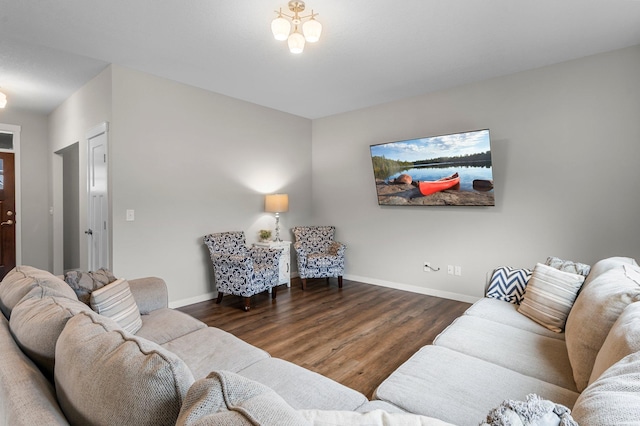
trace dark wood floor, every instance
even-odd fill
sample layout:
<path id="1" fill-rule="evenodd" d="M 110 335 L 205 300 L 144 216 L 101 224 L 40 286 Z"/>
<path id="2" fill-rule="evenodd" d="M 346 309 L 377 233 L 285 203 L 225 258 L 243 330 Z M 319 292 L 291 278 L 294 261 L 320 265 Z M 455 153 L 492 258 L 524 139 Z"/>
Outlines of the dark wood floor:
<path id="1" fill-rule="evenodd" d="M 275 302 L 265 293 L 252 297 L 251 310 L 244 313 L 241 297 L 226 295 L 219 306 L 212 300 L 183 307 L 179 309 L 210 325 L 224 330 L 268 352 L 274 357 L 281 358 L 326 376 L 371 397 L 376 387 L 401 364 L 421 347 L 431 343 L 437 334 L 465 311 L 470 304 L 345 280 L 343 288 L 338 288 L 337 280 L 333 278 L 327 283 L 325 279 L 309 280 L 305 291 L 301 291 L 299 279 L 292 280 L 292 287 L 279 286 Z"/>

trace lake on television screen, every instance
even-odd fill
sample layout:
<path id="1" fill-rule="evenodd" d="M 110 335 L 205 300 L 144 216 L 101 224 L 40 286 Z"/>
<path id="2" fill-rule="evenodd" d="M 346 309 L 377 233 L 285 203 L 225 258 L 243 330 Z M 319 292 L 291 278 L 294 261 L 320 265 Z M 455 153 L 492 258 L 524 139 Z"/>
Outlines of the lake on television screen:
<path id="1" fill-rule="evenodd" d="M 388 183 L 391 182 L 401 174 L 407 174 L 411 176 L 414 181 L 434 181 L 451 175 L 457 172 L 460 177 L 460 190 L 465 191 L 473 191 L 473 181 L 478 179 L 481 180 L 493 180 L 492 173 L 492 167 L 461 166 L 445 167 L 428 167 L 414 168 L 398 172 L 384 180 Z"/>

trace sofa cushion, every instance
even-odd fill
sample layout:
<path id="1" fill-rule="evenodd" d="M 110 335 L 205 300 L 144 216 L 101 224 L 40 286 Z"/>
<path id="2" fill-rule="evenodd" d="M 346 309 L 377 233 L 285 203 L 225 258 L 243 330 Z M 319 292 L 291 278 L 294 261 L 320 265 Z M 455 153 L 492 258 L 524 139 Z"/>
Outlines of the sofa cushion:
<path id="1" fill-rule="evenodd" d="M 213 327 L 206 327 L 169 341 L 161 346 L 180 357 L 189 367 L 196 379 L 205 378 L 211 371 L 218 370 L 237 372 L 259 361 L 271 357 L 268 353 L 263 350 L 249 344 L 227 332 Z"/>
<path id="2" fill-rule="evenodd" d="M 558 385 L 567 389 L 576 390 L 564 340 L 555 339 L 480 318 L 464 315 L 457 319 L 439 335 L 434 340 L 433 344 L 451 349 L 544 381 Z"/>
<path id="3" fill-rule="evenodd" d="M 517 311 L 553 331 L 559 333 L 563 331 L 568 315 L 585 278 L 583 275 L 565 272 L 543 264 L 537 264 L 528 283 L 527 291 Z"/>
<path id="4" fill-rule="evenodd" d="M 582 275 L 586 277 L 589 273 L 591 268 L 590 265 L 585 264 L 577 262 L 567 260 L 563 260 L 557 257 L 548 257 L 545 264 L 561 271 Z"/>
<path id="5" fill-rule="evenodd" d="M 632 353 L 640 351 L 640 302 L 635 302 L 626 307 L 620 316 L 613 325 L 602 346 L 596 358 L 592 372 L 590 377 L 589 384 L 593 382 L 605 371 L 614 364 L 623 358 Z"/>
<path id="6" fill-rule="evenodd" d="M 282 396 L 287 403 L 296 409 L 347 410 L 354 410 L 367 402 L 367 398 L 362 394 L 322 375 L 316 373 L 284 360 L 276 358 L 268 358 L 257 362 L 245 369 L 241 370 L 238 374 L 268 386 Z"/>
<path id="7" fill-rule="evenodd" d="M 528 331 L 537 334 L 562 340 L 564 340 L 564 333 L 557 333 L 550 330 L 518 312 L 518 305 L 491 298 L 483 298 L 476 302 L 468 309 L 463 314 L 482 318 L 519 329 Z"/>
<path id="8" fill-rule="evenodd" d="M 565 337 L 569 357 L 577 388 L 580 392 L 585 389 L 590 378 L 597 355 L 613 325 L 623 311 L 629 304 L 640 300 L 640 285 L 628 277 L 625 271 L 629 269 L 637 271 L 639 267 L 623 261 L 616 261 L 608 260 L 601 265 L 602 261 L 594 265 L 591 273 L 603 271 L 600 275 L 590 275 L 576 300 L 567 320 L 565 331 Z"/>
<path id="9" fill-rule="evenodd" d="M 627 356 L 606 370 L 598 379 L 588 386 L 575 403 L 572 414 L 575 420 L 582 426 L 597 425 L 633 425 L 638 424 L 640 417 L 640 351 Z"/>
<path id="10" fill-rule="evenodd" d="M 366 412 L 341 411 L 321 410 L 300 410 L 302 417 L 314 425 L 323 426 L 342 426 L 346 425 L 353 426 L 455 426 L 450 423 L 437 419 L 410 413 L 390 413 L 383 410 L 377 410 Z"/>
<path id="11" fill-rule="evenodd" d="M 60 336 L 56 348 L 55 382 L 59 403 L 71 424 L 111 424 L 164 425 L 175 424 L 187 390 L 194 380 L 187 366 L 176 356 L 158 345 L 124 331 L 115 321 L 92 312 L 83 312 L 70 319 Z"/>
<path id="12" fill-rule="evenodd" d="M 304 417 L 291 407 L 276 393 L 268 387 L 233 373 L 224 371 L 217 371 L 209 374 L 206 378 L 198 380 L 190 387 L 179 415 L 176 426 L 231 425 L 268 425 L 297 426 L 312 425 Z"/>
<path id="13" fill-rule="evenodd" d="M 7 274 L 0 284 L 0 309 L 6 318 L 10 318 L 11 312 L 21 299 L 31 291 L 35 287 L 45 288 L 51 291 L 48 294 L 77 300 L 75 293 L 64 281 L 50 273 L 30 266 L 17 266 Z"/>
<path id="14" fill-rule="evenodd" d="M 55 347 L 58 339 L 68 320 L 78 313 L 91 310 L 88 306 L 79 301 L 62 297 L 49 296 L 41 297 L 32 297 L 32 293 L 42 294 L 41 288 L 34 288 L 13 310 L 10 321 L 10 327 L 16 341 L 24 352 L 52 379 L 54 370 Z"/>
<path id="15" fill-rule="evenodd" d="M 524 399 L 528 393 L 535 393 L 544 398 L 571 408 L 578 397 L 577 393 L 538 379 L 520 374 L 514 371 L 480 359 L 440 346 L 429 345 L 422 348 L 396 370 L 376 389 L 374 397 L 392 404 L 410 412 L 437 418 L 458 425 L 477 425 L 484 419 L 489 411 L 506 399 Z"/>
<path id="16" fill-rule="evenodd" d="M 139 309 L 131 292 L 127 281 L 123 279 L 119 279 L 113 282 L 93 291 L 90 296 L 90 305 L 93 310 L 116 321 L 124 330 L 134 334 L 142 327 L 142 322 Z"/>
<path id="17" fill-rule="evenodd" d="M 486 294 L 487 297 L 493 298 L 515 304 L 520 304 L 524 296 L 526 287 L 532 272 L 530 269 L 518 269 L 504 266 L 495 269 L 492 274 Z"/>
<path id="18" fill-rule="evenodd" d="M 0 346 L 2 353 L 0 357 L 0 423 L 6 425 L 39 425 L 43 426 L 62 425 L 69 425 L 57 403 L 55 391 L 51 382 L 47 380 L 37 367 L 20 349 L 15 342 L 11 334 L 8 321 L 0 314 Z"/>
<path id="19" fill-rule="evenodd" d="M 200 329 L 207 328 L 206 324 L 182 312 L 169 308 L 162 308 L 151 311 L 149 314 L 141 316 L 142 322 L 142 328 L 136 332 L 136 335 L 161 345 Z"/>

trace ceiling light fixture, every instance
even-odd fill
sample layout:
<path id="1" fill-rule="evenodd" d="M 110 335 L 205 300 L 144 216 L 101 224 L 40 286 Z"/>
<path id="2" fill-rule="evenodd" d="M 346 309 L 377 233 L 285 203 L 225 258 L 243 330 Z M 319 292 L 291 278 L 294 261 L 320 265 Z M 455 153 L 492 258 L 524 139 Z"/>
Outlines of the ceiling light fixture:
<path id="1" fill-rule="evenodd" d="M 7 98 L 5 94 L 1 92 L 0 93 L 0 108 L 5 108 L 6 104 L 7 104 Z"/>
<path id="2" fill-rule="evenodd" d="M 288 45 L 291 53 L 298 54 L 304 50 L 305 42 L 315 43 L 319 40 L 322 30 L 322 26 L 315 18 L 318 14 L 311 11 L 311 14 L 302 16 L 299 14 L 305 10 L 305 5 L 304 1 L 292 1 L 288 3 L 289 10 L 294 13 L 291 15 L 282 12 L 282 8 L 275 12 L 279 15 L 271 22 L 271 28 L 275 39 L 281 41 L 288 40 Z M 302 34 L 300 31 L 300 26 L 302 26 Z M 302 23 L 303 19 L 307 21 Z M 291 30 L 293 23 L 293 32 Z"/>

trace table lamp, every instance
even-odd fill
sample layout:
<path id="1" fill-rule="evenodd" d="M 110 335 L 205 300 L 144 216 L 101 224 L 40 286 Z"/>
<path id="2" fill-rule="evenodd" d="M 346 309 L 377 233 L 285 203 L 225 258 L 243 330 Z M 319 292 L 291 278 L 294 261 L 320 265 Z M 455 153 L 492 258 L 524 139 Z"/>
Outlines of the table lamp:
<path id="1" fill-rule="evenodd" d="M 265 196 L 265 212 L 275 213 L 276 221 L 276 235 L 274 241 L 278 242 L 282 241 L 279 235 L 279 214 L 288 211 L 288 194 L 271 194 Z"/>

